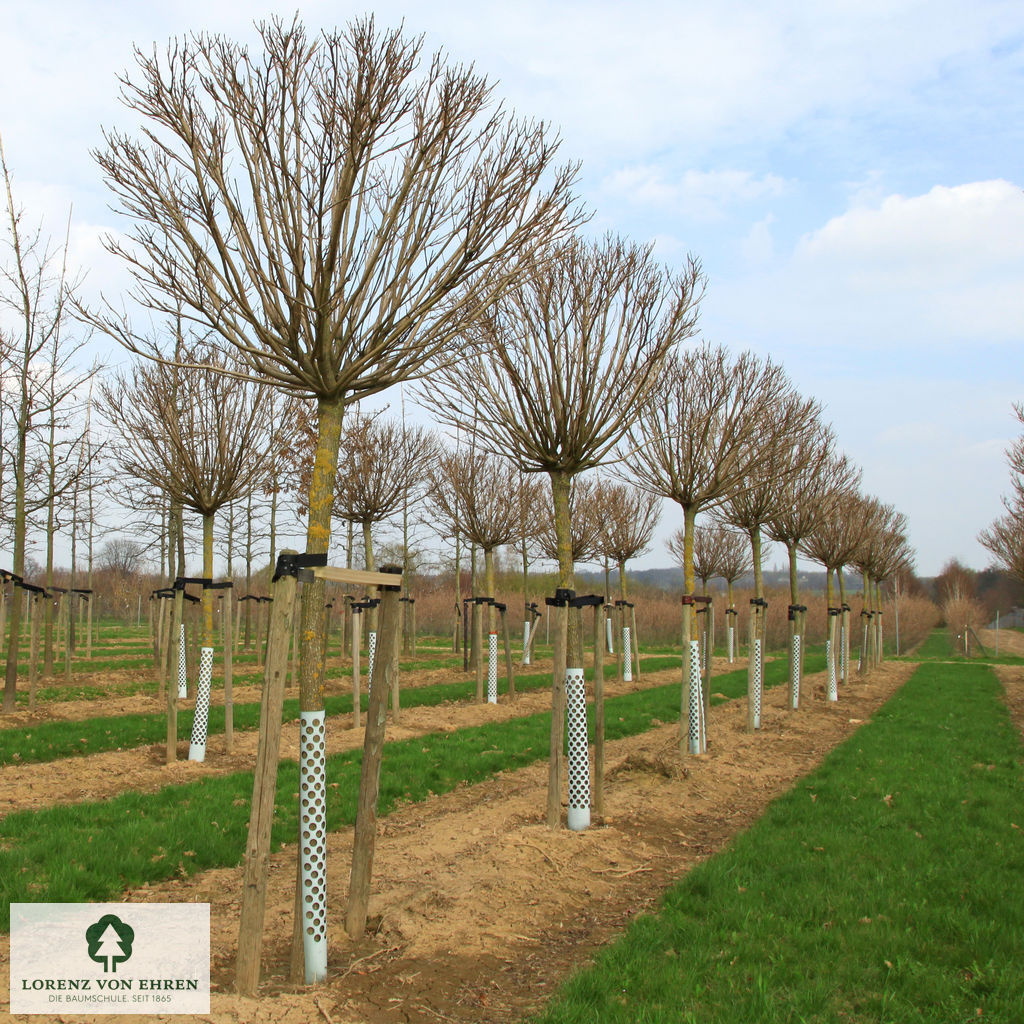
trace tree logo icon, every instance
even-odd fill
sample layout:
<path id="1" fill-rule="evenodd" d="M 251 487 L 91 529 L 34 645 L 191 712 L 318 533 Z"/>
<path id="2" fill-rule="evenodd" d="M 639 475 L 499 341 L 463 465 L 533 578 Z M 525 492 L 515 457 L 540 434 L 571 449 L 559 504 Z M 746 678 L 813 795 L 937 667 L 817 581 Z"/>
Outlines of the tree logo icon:
<path id="1" fill-rule="evenodd" d="M 87 929 L 85 934 L 88 945 L 88 955 L 93 961 L 104 964 L 104 972 L 116 973 L 117 964 L 127 961 L 132 956 L 132 945 L 134 938 L 134 930 L 113 914 L 106 914 Z"/>

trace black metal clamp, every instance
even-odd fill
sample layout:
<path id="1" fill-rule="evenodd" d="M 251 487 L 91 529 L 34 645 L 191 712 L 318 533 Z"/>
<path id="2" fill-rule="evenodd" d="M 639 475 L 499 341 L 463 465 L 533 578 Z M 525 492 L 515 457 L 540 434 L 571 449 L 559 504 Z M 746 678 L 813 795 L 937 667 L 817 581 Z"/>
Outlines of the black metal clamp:
<path id="1" fill-rule="evenodd" d="M 272 582 L 276 582 L 281 577 L 287 575 L 294 576 L 299 582 L 310 582 L 315 578 L 309 569 L 328 566 L 327 553 L 305 553 L 285 552 L 279 554 Z"/>

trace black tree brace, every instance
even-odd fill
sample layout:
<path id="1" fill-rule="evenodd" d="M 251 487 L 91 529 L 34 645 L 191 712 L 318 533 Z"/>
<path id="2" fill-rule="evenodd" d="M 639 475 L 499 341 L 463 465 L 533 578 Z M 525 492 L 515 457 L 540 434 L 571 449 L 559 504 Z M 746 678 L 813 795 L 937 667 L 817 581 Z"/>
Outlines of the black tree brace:
<path id="1" fill-rule="evenodd" d="M 278 555 L 275 571 L 272 582 L 276 582 L 281 577 L 285 575 L 295 576 L 300 582 L 311 582 L 313 578 L 311 573 L 303 574 L 302 570 L 328 566 L 327 553 L 292 553 L 286 552 Z"/>

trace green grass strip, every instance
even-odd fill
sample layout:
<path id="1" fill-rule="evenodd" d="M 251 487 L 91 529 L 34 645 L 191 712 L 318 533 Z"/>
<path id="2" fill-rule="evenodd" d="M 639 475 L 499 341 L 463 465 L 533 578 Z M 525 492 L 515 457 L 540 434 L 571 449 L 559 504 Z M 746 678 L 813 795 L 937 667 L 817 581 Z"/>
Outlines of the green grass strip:
<path id="1" fill-rule="evenodd" d="M 961 650 L 953 644 L 947 628 L 935 628 L 926 638 L 919 648 L 907 655 L 904 660 L 919 661 L 937 661 L 963 663 L 967 661 Z M 994 643 L 985 648 L 983 653 L 973 642 L 971 646 L 972 653 L 969 661 L 973 663 L 1018 665 L 1024 663 L 1024 658 L 1018 655 L 1008 655 L 1004 653 L 996 657 Z"/>
<path id="2" fill-rule="evenodd" d="M 13 813 L 0 820 L 0 903 L 22 901 L 70 902 L 108 899 L 129 888 L 211 868 L 238 865 L 243 856 L 253 781 L 252 772 L 240 772 L 167 787 L 150 794 L 127 792 L 107 800 Z M 509 721 L 386 743 L 381 781 L 380 814 L 387 814 L 398 801 L 411 802 L 547 758 L 551 714 L 541 713 Z M 659 723 L 678 719 L 680 703 L 679 682 L 606 700 L 606 738 L 614 739 L 637 734 Z M 332 830 L 354 823 L 362 749 L 336 754 L 327 759 L 328 828 Z M 297 835 L 298 769 L 294 761 L 281 761 L 273 839 L 276 847 Z M 734 697 L 745 691 L 746 674 L 743 670 L 715 678 L 716 691 Z M 784 661 L 766 664 L 766 685 L 778 685 L 787 677 Z M 818 670 L 816 658 L 808 658 L 809 671 Z"/>
<path id="3" fill-rule="evenodd" d="M 0 764 L 45 762 L 67 757 L 148 745 L 166 741 L 166 714 L 148 713 L 100 717 L 73 721 L 52 721 L 33 726 L 0 729 Z M 466 701 L 475 694 L 475 680 L 460 680 L 456 682 L 409 688 L 402 690 L 401 703 L 404 708 L 440 705 L 447 701 Z M 258 729 L 260 706 L 257 701 L 233 705 L 233 725 L 236 730 Z M 327 696 L 324 708 L 330 716 L 352 712 L 351 694 Z M 550 672 L 517 677 L 517 689 L 523 692 L 551 685 Z M 215 704 L 209 708 L 208 735 L 222 734 L 225 727 L 223 706 Z M 644 672 L 655 672 L 679 665 L 678 657 L 645 659 L 642 663 Z M 183 739 L 191 733 L 193 711 L 183 709 L 178 715 L 178 736 Z M 297 720 L 299 712 L 298 699 L 285 700 L 283 717 L 285 721 Z M 363 694 L 362 707 L 366 709 L 368 698 Z"/>
<path id="4" fill-rule="evenodd" d="M 1021 741 L 1000 698 L 1000 686 L 988 667 L 926 664 L 856 735 L 834 751 L 820 768 L 772 805 L 762 819 L 723 853 L 698 866 L 667 893 L 659 914 L 639 917 L 621 940 L 598 956 L 594 966 L 572 979 L 538 1020 L 544 1024 L 659 1024 L 665 1022 L 804 1024 L 986 1021 L 1014 1024 L 1024 1021 L 1024 900 L 1019 899 L 1024 871 L 1024 782 Z"/>

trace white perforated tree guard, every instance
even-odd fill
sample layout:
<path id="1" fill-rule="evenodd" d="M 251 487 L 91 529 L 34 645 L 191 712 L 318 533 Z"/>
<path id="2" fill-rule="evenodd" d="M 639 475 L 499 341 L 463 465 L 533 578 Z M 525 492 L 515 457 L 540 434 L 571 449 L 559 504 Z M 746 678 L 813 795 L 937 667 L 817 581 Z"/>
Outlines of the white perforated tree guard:
<path id="1" fill-rule="evenodd" d="M 325 710 L 300 712 L 300 802 L 301 824 L 300 869 L 301 887 L 301 916 L 306 984 L 312 984 L 324 979 L 327 973 L 326 833 L 325 732 Z"/>
<path id="2" fill-rule="evenodd" d="M 578 831 L 589 827 L 591 818 L 590 805 L 590 786 L 589 753 L 586 713 L 586 706 L 583 668 L 566 668 L 568 770 L 569 786 L 568 817 L 568 828 Z"/>
<path id="3" fill-rule="evenodd" d="M 201 650 L 196 702 L 190 741 L 189 760 L 201 762 L 205 760 L 207 738 L 212 670 L 214 651 L 212 647 L 202 647 Z"/>
<path id="4" fill-rule="evenodd" d="M 840 670 L 841 679 L 844 684 L 848 682 L 848 667 L 849 645 L 847 615 L 844 611 L 841 619 L 840 628 Z"/>
<path id="5" fill-rule="evenodd" d="M 762 693 L 763 687 L 763 668 L 762 641 L 761 637 L 756 637 L 754 643 L 753 656 L 755 660 L 754 691 L 754 711 L 753 716 L 755 729 L 759 729 L 761 725 Z"/>
<path id="6" fill-rule="evenodd" d="M 609 654 L 614 654 L 613 629 L 612 621 L 610 616 L 606 616 L 605 620 L 606 628 L 606 649 Z"/>
<path id="7" fill-rule="evenodd" d="M 488 638 L 488 682 L 487 699 L 488 703 L 497 704 L 497 680 L 498 672 L 497 667 L 498 645 L 498 636 L 497 632 L 490 632 Z"/>
<path id="8" fill-rule="evenodd" d="M 796 710 L 799 706 L 800 682 L 800 658 L 801 636 L 799 632 L 794 632 L 791 644 L 790 685 L 791 709 Z"/>
<path id="9" fill-rule="evenodd" d="M 367 671 L 367 677 L 368 693 L 372 692 L 372 686 L 377 640 L 377 635 L 376 631 L 369 631 L 368 636 Z"/>
<path id="10" fill-rule="evenodd" d="M 623 626 L 622 633 L 623 667 L 623 680 L 629 682 L 633 680 L 632 667 L 632 649 L 631 626 Z"/>
<path id="11" fill-rule="evenodd" d="M 187 674 L 186 651 L 186 634 L 184 622 L 180 626 L 179 654 L 178 673 L 178 699 L 184 699 L 187 697 Z"/>
<path id="12" fill-rule="evenodd" d="M 523 643 L 523 657 L 522 664 L 527 665 L 531 664 L 529 641 L 531 628 L 530 620 L 524 620 Z"/>
<path id="13" fill-rule="evenodd" d="M 691 754 L 699 754 L 704 752 L 703 708 L 699 642 L 691 639 L 689 652 L 689 749 Z"/>
<path id="14" fill-rule="evenodd" d="M 826 652 L 826 659 L 828 674 L 828 680 L 827 684 L 828 690 L 828 701 L 833 702 L 838 701 L 838 693 L 836 665 L 831 639 L 827 637 L 825 642 Z"/>
<path id="15" fill-rule="evenodd" d="M 727 629 L 727 651 L 728 663 L 731 664 L 734 662 L 734 642 L 735 630 L 733 625 L 729 625 Z"/>

